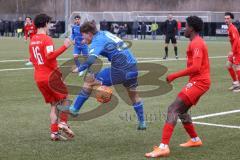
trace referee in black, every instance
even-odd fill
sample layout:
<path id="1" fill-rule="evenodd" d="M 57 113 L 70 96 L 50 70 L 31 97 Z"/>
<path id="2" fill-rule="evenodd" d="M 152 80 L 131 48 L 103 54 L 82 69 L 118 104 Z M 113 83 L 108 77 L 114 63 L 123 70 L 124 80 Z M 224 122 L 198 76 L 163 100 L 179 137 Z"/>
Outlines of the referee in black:
<path id="1" fill-rule="evenodd" d="M 172 18 L 174 17 L 170 14 L 169 13 L 168 18 L 164 23 L 163 29 L 165 34 L 165 57 L 164 55 L 163 59 L 167 59 L 168 57 L 168 45 L 171 39 L 171 43 L 173 44 L 174 48 L 175 55 L 176 59 L 178 59 L 177 44 L 176 35 L 178 30 L 177 27 L 177 21 Z"/>

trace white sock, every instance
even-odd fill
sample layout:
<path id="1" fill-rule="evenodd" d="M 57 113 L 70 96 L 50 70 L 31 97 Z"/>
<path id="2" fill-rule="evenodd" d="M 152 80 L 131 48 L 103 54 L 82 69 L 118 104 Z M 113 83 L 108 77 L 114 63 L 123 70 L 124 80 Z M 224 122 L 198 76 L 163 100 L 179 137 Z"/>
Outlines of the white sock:
<path id="1" fill-rule="evenodd" d="M 169 146 L 166 144 L 165 144 L 161 143 L 159 146 L 160 149 L 165 149 Z"/>
<path id="2" fill-rule="evenodd" d="M 200 138 L 198 137 L 194 137 L 196 138 L 192 138 L 190 139 L 194 142 L 200 141 Z"/>
<path id="3" fill-rule="evenodd" d="M 233 85 L 239 85 L 239 81 L 235 81 L 234 80 Z"/>

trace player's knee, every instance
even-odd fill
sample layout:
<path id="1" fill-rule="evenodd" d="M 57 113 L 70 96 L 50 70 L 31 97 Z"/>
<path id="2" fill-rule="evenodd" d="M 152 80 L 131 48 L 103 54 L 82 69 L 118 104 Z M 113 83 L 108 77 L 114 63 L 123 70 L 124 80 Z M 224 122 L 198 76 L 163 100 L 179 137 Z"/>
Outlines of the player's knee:
<path id="1" fill-rule="evenodd" d="M 186 123 L 191 123 L 192 121 L 191 116 L 187 113 L 182 113 L 184 114 L 179 114 L 179 118 L 183 124 Z"/>
<path id="2" fill-rule="evenodd" d="M 167 116 L 166 122 L 169 123 L 174 124 L 172 125 L 176 125 L 179 113 L 178 114 L 178 110 L 175 104 L 174 103 L 172 104 L 168 107 Z"/>
<path id="3" fill-rule="evenodd" d="M 74 55 L 74 58 L 75 60 L 79 58 L 79 56 L 78 55 Z"/>
<path id="4" fill-rule="evenodd" d="M 94 86 L 99 85 L 101 84 L 97 82 L 95 78 L 94 74 L 92 74 L 88 73 L 85 78 L 84 81 L 83 87 L 86 88 L 92 89 Z"/>

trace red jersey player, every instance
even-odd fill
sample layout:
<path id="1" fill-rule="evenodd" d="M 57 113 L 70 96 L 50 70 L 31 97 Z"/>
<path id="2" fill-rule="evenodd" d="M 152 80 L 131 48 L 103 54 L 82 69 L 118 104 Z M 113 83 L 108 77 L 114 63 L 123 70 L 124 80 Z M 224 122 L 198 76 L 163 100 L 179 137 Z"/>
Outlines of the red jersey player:
<path id="1" fill-rule="evenodd" d="M 234 15 L 232 13 L 228 12 L 226 12 L 225 15 L 225 22 L 228 26 L 228 32 L 229 38 L 231 45 L 231 50 L 229 53 L 228 58 L 227 65 L 226 65 L 233 82 L 232 86 L 228 89 L 231 90 L 234 92 L 240 92 L 240 86 L 239 82 L 240 74 L 240 50 L 239 33 L 236 27 L 232 24 L 232 20 L 234 19 Z"/>
<path id="2" fill-rule="evenodd" d="M 32 20 L 31 17 L 26 17 L 25 21 L 24 32 L 24 39 L 27 40 L 29 36 L 30 38 L 30 39 L 36 34 L 37 30 L 34 24 L 33 22 L 32 24 Z"/>
<path id="3" fill-rule="evenodd" d="M 48 25 L 50 21 L 50 17 L 45 14 L 41 14 L 36 16 L 34 20 L 34 25 L 35 23 L 37 29 L 37 33 L 31 38 L 29 46 L 30 59 L 33 64 L 34 68 L 34 78 L 37 86 L 44 98 L 46 103 L 50 103 L 51 105 L 50 117 L 51 121 L 51 140 L 59 140 L 61 137 L 64 138 L 59 131 L 60 128 L 70 139 L 75 135 L 69 128 L 67 124 L 67 119 L 68 117 L 66 113 L 60 113 L 60 122 L 58 122 L 58 117 L 56 113 L 56 105 L 62 103 L 67 103 L 66 99 L 68 94 L 66 87 L 62 79 L 60 71 L 58 69 L 56 58 L 64 52 L 71 45 L 71 41 L 68 39 L 65 40 L 63 45 L 58 49 L 54 51 L 54 45 L 52 39 L 47 35 Z M 58 88 L 60 88 L 61 92 L 54 90 L 54 84 L 56 84 Z"/>
<path id="4" fill-rule="evenodd" d="M 151 158 L 169 156 L 170 152 L 168 145 L 178 118 L 180 119 L 186 131 L 191 138 L 190 140 L 185 143 L 179 145 L 182 147 L 197 147 L 202 145 L 202 142 L 198 136 L 195 130 L 192 122 L 191 117 L 187 112 L 194 105 L 196 105 L 201 96 L 206 93 L 210 86 L 210 68 L 209 63 L 208 52 L 207 47 L 203 39 L 199 36 L 199 32 L 201 32 L 203 25 L 202 19 L 196 16 L 191 16 L 186 19 L 186 26 L 185 37 L 189 38 L 190 42 L 187 49 L 187 68 L 178 72 L 171 74 L 167 76 L 167 81 L 170 83 L 177 78 L 185 76 L 189 76 L 189 80 L 188 84 L 184 87 L 178 95 L 176 99 L 168 108 L 167 117 L 163 130 L 162 135 L 162 139 L 160 145 L 155 147 L 153 151 L 145 154 L 146 157 Z"/>
<path id="5" fill-rule="evenodd" d="M 28 37 L 30 37 L 30 41 L 32 37 L 36 34 L 37 30 L 35 26 L 32 22 L 32 21 L 31 17 L 26 17 L 25 19 L 24 34 L 24 40 L 27 41 Z M 30 60 L 24 64 L 27 66 L 31 66 L 32 64 L 32 63 Z"/>

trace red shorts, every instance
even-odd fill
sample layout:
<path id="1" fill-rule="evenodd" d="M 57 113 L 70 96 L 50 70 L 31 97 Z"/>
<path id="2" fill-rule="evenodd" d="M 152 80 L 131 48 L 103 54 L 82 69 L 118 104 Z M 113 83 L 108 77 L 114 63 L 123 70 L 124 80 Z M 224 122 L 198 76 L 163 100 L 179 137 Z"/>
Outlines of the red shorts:
<path id="1" fill-rule="evenodd" d="M 240 55 L 229 55 L 228 57 L 228 61 L 235 65 L 239 65 L 240 63 Z"/>
<path id="2" fill-rule="evenodd" d="M 60 79 L 58 79 L 53 82 L 48 80 L 49 81 L 37 81 L 36 83 L 45 100 L 46 103 L 54 103 L 63 100 L 67 98 L 68 94 L 67 88 L 63 81 Z"/>
<path id="3" fill-rule="evenodd" d="M 202 95 L 207 92 L 210 87 L 210 83 L 204 83 L 200 81 L 191 81 L 193 82 L 189 82 L 181 91 L 178 95 L 178 97 L 182 99 L 185 103 L 186 104 L 191 105 L 189 106 L 193 105 L 196 105 Z"/>

